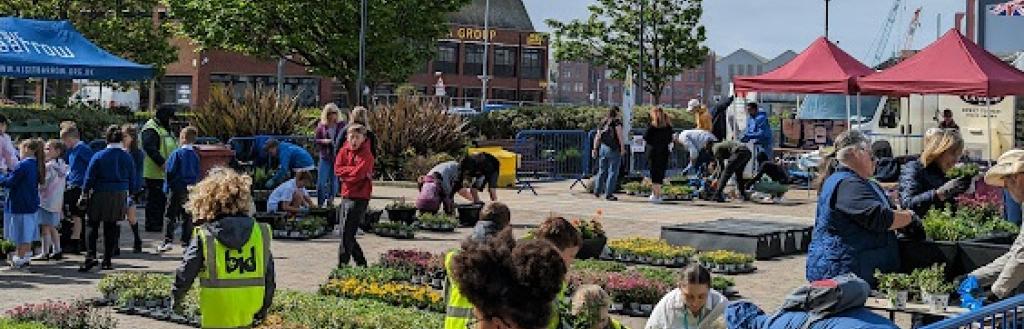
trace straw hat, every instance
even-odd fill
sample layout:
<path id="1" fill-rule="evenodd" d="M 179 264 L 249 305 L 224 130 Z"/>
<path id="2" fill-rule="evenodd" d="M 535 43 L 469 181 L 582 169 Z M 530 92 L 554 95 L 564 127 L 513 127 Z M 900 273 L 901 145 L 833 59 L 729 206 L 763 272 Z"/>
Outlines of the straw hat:
<path id="1" fill-rule="evenodd" d="M 1005 177 L 1011 175 L 1019 173 L 1024 173 L 1024 150 L 1014 149 L 1007 152 L 1000 156 L 996 164 L 988 170 L 985 176 L 985 182 L 990 185 L 1000 187 L 1005 187 Z"/>

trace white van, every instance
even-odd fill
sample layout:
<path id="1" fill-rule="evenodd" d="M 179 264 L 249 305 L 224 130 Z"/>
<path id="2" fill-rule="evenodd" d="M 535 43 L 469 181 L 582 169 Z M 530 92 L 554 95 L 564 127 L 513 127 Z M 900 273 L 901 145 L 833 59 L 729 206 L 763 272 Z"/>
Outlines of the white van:
<path id="1" fill-rule="evenodd" d="M 1006 151 L 1020 145 L 1024 138 L 1024 104 L 1020 96 L 985 98 L 977 97 L 941 95 L 913 95 L 901 98 L 883 97 L 870 120 L 853 126 L 876 139 L 889 141 L 895 155 L 915 155 L 921 153 L 923 133 L 929 129 L 937 127 L 942 117 L 942 112 L 947 109 L 951 110 L 954 120 L 959 127 L 965 141 L 965 154 L 972 159 L 984 161 L 993 160 Z"/>
<path id="2" fill-rule="evenodd" d="M 104 108 L 111 108 L 124 107 L 129 109 L 133 112 L 139 111 L 140 105 L 140 94 L 138 88 L 128 88 L 126 89 L 109 85 L 102 85 L 90 83 L 88 84 L 80 84 L 77 90 L 69 98 L 69 103 L 80 103 L 95 104 Z"/>

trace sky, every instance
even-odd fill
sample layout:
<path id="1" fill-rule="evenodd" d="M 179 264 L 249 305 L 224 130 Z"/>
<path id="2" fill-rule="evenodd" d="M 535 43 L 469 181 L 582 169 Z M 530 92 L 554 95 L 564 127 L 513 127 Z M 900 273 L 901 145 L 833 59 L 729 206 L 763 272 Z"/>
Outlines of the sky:
<path id="1" fill-rule="evenodd" d="M 703 23 L 708 31 L 706 45 L 720 56 L 724 56 L 740 48 L 748 49 L 769 59 L 787 50 L 800 52 L 815 39 L 824 34 L 824 0 L 703 0 L 704 14 Z M 876 41 L 880 35 L 882 24 L 887 18 L 895 0 L 831 0 L 830 13 L 830 39 L 839 43 L 840 47 L 867 64 L 872 64 Z M 898 15 L 890 36 L 890 45 L 903 45 L 910 17 L 916 8 L 922 7 L 921 25 L 914 37 L 914 49 L 920 49 L 936 39 L 937 15 L 941 15 L 939 30 L 943 33 L 954 26 L 954 13 L 964 11 L 966 0 L 903 0 L 907 8 Z M 586 18 L 589 14 L 587 6 L 594 4 L 596 0 L 523 0 L 537 30 L 550 31 L 549 27 L 543 22 L 547 19 L 566 20 Z"/>

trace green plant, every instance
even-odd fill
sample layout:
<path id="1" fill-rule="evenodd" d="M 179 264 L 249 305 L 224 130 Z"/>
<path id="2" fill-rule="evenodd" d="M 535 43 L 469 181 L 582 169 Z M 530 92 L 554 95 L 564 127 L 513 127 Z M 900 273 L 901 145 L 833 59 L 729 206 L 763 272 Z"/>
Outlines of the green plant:
<path id="1" fill-rule="evenodd" d="M 953 284 L 946 281 L 945 278 L 945 264 L 936 264 L 926 268 L 915 269 L 911 275 L 922 293 L 935 295 L 952 293 L 954 289 Z"/>
<path id="2" fill-rule="evenodd" d="M 395 282 L 402 282 L 407 281 L 411 278 L 412 274 L 409 270 L 400 268 L 392 268 L 377 266 L 369 267 L 343 267 L 333 270 L 329 278 L 334 279 L 353 278 L 364 281 L 380 283 Z"/>
<path id="3" fill-rule="evenodd" d="M 2 256 L 14 251 L 15 251 L 16 247 L 14 244 L 9 241 L 1 239 L 0 240 L 0 256 Z"/>
<path id="4" fill-rule="evenodd" d="M 434 214 L 427 213 L 419 216 L 418 220 L 422 224 L 447 225 L 458 225 L 458 221 L 457 219 L 442 213 Z"/>
<path id="5" fill-rule="evenodd" d="M 629 193 L 633 193 L 636 194 L 641 193 L 642 186 L 642 182 L 630 182 L 622 184 L 622 188 L 625 192 Z"/>
<path id="6" fill-rule="evenodd" d="M 461 152 L 465 146 L 464 123 L 460 117 L 447 114 L 443 104 L 411 97 L 400 97 L 396 103 L 386 106 L 379 106 L 369 112 L 368 123 L 376 135 L 376 147 L 378 156 L 375 169 L 380 172 L 412 175 L 403 178 L 412 179 L 423 174 L 431 168 L 406 168 L 415 171 L 410 173 L 402 169 L 411 156 L 428 156 L 440 153 L 456 154 Z"/>
<path id="7" fill-rule="evenodd" d="M 49 326 L 44 323 L 35 321 L 17 321 L 10 319 L 0 318 L 0 328 L 9 329 L 60 329 L 60 328 Z"/>
<path id="8" fill-rule="evenodd" d="M 657 267 L 642 266 L 638 266 L 633 269 L 639 276 L 651 281 L 657 282 L 667 287 L 675 286 L 678 281 L 679 273 L 677 270 Z"/>
<path id="9" fill-rule="evenodd" d="M 581 238 L 585 240 L 599 238 L 605 238 L 606 234 L 600 221 L 603 216 L 603 210 L 599 209 L 591 219 L 587 220 L 583 220 L 575 217 L 570 223 L 580 231 Z"/>
<path id="10" fill-rule="evenodd" d="M 85 301 L 67 302 L 59 302 L 49 301 L 44 303 L 19 305 L 5 312 L 10 321 L 17 323 L 32 322 L 44 324 L 48 328 L 71 329 L 113 329 L 117 328 L 117 322 L 109 314 L 93 307 Z"/>
<path id="11" fill-rule="evenodd" d="M 693 191 L 691 187 L 687 186 L 671 185 L 664 185 L 663 188 L 663 194 L 667 196 L 678 197 L 683 197 L 692 195 Z"/>
<path id="12" fill-rule="evenodd" d="M 247 88 L 240 99 L 235 99 L 230 87 L 214 86 L 211 91 L 210 98 L 203 107 L 195 110 L 191 123 L 198 128 L 200 133 L 204 136 L 211 136 L 226 140 L 233 137 L 261 135 L 293 135 L 299 127 L 316 125 L 316 123 L 303 118 L 294 98 L 279 98 L 277 92 L 268 88 Z"/>
<path id="13" fill-rule="evenodd" d="M 343 279 L 331 279 L 320 288 L 320 293 L 325 295 L 357 299 L 372 299 L 398 306 L 419 308 L 437 312 L 444 312 L 443 295 L 429 287 L 404 283 L 389 282 L 381 283 L 361 280 L 354 278 L 345 278 Z"/>
<path id="14" fill-rule="evenodd" d="M 296 229 L 310 236 L 315 235 L 318 233 L 328 225 L 328 221 L 322 217 L 304 217 L 300 219 L 296 219 L 295 226 Z"/>
<path id="15" fill-rule="evenodd" d="M 396 200 L 386 206 L 385 210 L 414 210 L 416 209 L 415 205 L 409 203 L 403 198 Z"/>
<path id="16" fill-rule="evenodd" d="M 0 106 L 0 113 L 13 123 L 25 121 L 31 119 L 38 120 L 45 124 L 57 125 L 64 121 L 74 121 L 82 136 L 82 140 L 88 141 L 103 138 L 102 133 L 109 125 L 120 125 L 127 122 L 126 117 L 115 114 L 109 110 L 77 103 L 64 108 L 48 108 L 44 109 L 32 106 L 20 106 L 14 107 Z"/>
<path id="17" fill-rule="evenodd" d="M 456 160 L 453 156 L 447 153 L 436 153 L 425 155 L 416 154 L 415 149 L 409 148 L 403 152 L 406 159 L 402 165 L 402 177 L 409 179 L 415 179 L 421 175 L 425 175 L 428 171 L 438 164 L 449 161 Z"/>
<path id="18" fill-rule="evenodd" d="M 624 264 L 617 262 L 597 260 L 575 260 L 572 265 L 572 270 L 577 271 L 585 271 L 608 272 L 624 272 L 627 268 Z"/>
<path id="19" fill-rule="evenodd" d="M 301 326 L 305 328 L 365 328 L 388 329 L 427 328 L 442 328 L 444 324 L 444 315 L 433 312 L 424 312 L 414 308 L 398 307 L 384 303 L 371 300 L 354 300 L 293 291 L 281 291 L 275 297 L 270 313 L 283 322 L 295 326 Z"/>
<path id="20" fill-rule="evenodd" d="M 716 276 L 712 278 L 711 288 L 717 291 L 722 292 L 726 291 L 731 287 L 735 287 L 735 282 L 731 279 L 726 277 L 720 276 Z"/>
<path id="21" fill-rule="evenodd" d="M 915 285 L 915 281 L 911 275 L 900 273 L 883 273 L 876 269 L 874 275 L 874 276 L 878 282 L 878 288 L 879 290 L 890 294 L 895 292 L 911 290 Z"/>
<path id="22" fill-rule="evenodd" d="M 946 176 L 951 179 L 964 178 L 970 178 L 974 177 L 978 175 L 980 171 L 980 167 L 976 164 L 972 163 L 967 163 L 956 166 L 947 172 Z"/>
<path id="23" fill-rule="evenodd" d="M 950 206 L 945 209 L 931 209 L 926 215 L 922 222 L 927 236 L 936 241 L 960 241 L 1002 232 L 1015 233 L 1020 230 L 1017 226 L 1002 219 L 996 210 L 982 207 L 961 206 L 955 213 Z"/>

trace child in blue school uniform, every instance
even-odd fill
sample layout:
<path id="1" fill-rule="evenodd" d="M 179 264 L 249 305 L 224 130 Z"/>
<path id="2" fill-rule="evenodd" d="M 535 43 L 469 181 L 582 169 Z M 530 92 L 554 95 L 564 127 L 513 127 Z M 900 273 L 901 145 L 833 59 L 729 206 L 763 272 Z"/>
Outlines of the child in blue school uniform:
<path id="1" fill-rule="evenodd" d="M 32 241 L 39 241 L 39 227 L 37 221 L 37 212 L 40 203 L 38 186 L 45 183 L 45 171 L 44 162 L 37 160 L 45 158 L 43 153 L 44 141 L 37 139 L 21 142 L 20 151 L 22 160 L 15 165 L 13 170 L 0 176 L 0 186 L 8 189 L 8 197 L 5 203 L 4 225 L 5 223 L 4 238 L 16 245 L 16 254 L 11 262 L 11 266 L 16 269 L 25 269 L 30 263 Z"/>
<path id="2" fill-rule="evenodd" d="M 165 239 L 158 248 L 158 252 L 165 252 L 172 249 L 176 222 L 181 221 L 181 241 L 183 248 L 190 242 L 193 229 L 192 221 L 188 213 L 184 210 L 184 206 L 187 201 L 188 187 L 195 185 L 198 181 L 200 173 L 200 160 L 198 154 L 195 150 L 194 145 L 198 136 L 198 130 L 194 127 L 190 126 L 181 130 L 178 141 L 181 146 L 169 155 L 165 167 L 166 176 L 164 191 L 168 196 L 168 204 L 166 215 Z"/>

